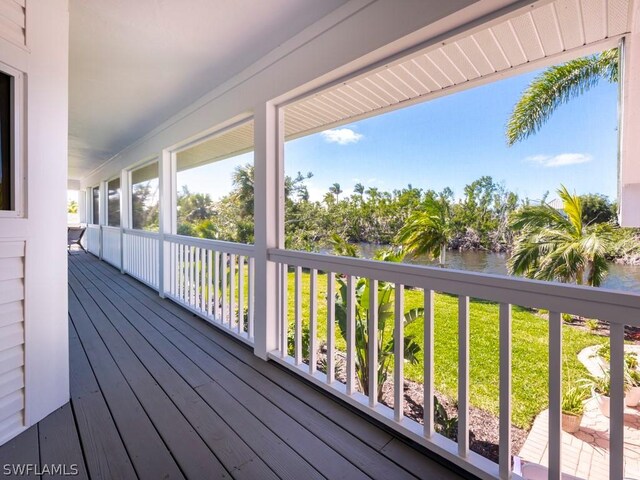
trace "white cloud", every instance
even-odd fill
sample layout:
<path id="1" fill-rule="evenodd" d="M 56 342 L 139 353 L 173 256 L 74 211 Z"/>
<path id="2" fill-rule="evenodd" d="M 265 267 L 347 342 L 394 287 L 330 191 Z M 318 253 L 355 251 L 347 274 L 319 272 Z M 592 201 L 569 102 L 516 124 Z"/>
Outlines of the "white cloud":
<path id="1" fill-rule="evenodd" d="M 332 143 L 337 143 L 341 145 L 344 145 L 352 143 L 356 143 L 362 139 L 363 135 L 358 133 L 351 129 L 347 128 L 341 128 L 337 129 L 332 129 L 321 132 L 321 134 L 326 141 Z"/>
<path id="2" fill-rule="evenodd" d="M 527 162 L 533 163 L 546 168 L 552 168 L 587 163 L 593 160 L 592 156 L 588 154 L 578 153 L 564 153 L 556 155 L 536 155 L 525 158 Z"/>

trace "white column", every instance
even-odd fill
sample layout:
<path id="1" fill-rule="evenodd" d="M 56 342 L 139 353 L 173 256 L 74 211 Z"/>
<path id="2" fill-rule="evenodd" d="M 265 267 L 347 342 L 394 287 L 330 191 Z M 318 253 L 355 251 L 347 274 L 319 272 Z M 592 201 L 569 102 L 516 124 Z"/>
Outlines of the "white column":
<path id="1" fill-rule="evenodd" d="M 103 257 L 103 231 L 102 226 L 107 225 L 107 206 L 108 190 L 106 181 L 101 181 L 99 184 L 99 221 L 100 229 L 99 238 L 100 244 L 99 253 L 99 257 L 102 261 Z"/>
<path id="2" fill-rule="evenodd" d="M 284 194 L 283 181 L 284 177 L 283 154 L 283 121 L 282 112 L 270 103 L 260 105 L 255 109 L 254 124 L 255 145 L 254 162 L 254 188 L 255 248 L 256 252 L 255 263 L 255 298 L 254 353 L 265 360 L 269 352 L 277 349 L 277 319 L 278 278 L 276 264 L 267 260 L 268 248 L 284 248 Z"/>
<path id="3" fill-rule="evenodd" d="M 130 176 L 130 172 L 127 170 L 121 170 L 120 179 L 121 194 L 120 199 L 120 267 L 121 273 L 124 274 L 125 245 L 124 242 L 124 229 L 131 228 L 131 199 Z"/>
<path id="4" fill-rule="evenodd" d="M 623 227 L 640 227 L 640 137 L 637 132 L 640 131 L 640 13 L 636 7 L 632 21 L 632 33 L 625 37 L 623 52 L 623 61 L 620 69 L 621 75 L 621 112 L 619 128 L 620 139 L 619 220 Z"/>
<path id="5" fill-rule="evenodd" d="M 88 220 L 87 207 L 86 200 L 87 198 L 86 189 L 78 189 L 78 222 L 81 224 L 85 224 L 89 223 Z"/>
<path id="6" fill-rule="evenodd" d="M 173 184 L 173 154 L 168 151 L 163 151 L 159 158 L 159 231 L 160 235 L 159 246 L 159 294 L 163 299 L 170 283 L 170 250 L 165 247 L 165 235 L 173 233 L 174 226 L 172 221 L 175 204 L 174 200 L 175 196 Z"/>

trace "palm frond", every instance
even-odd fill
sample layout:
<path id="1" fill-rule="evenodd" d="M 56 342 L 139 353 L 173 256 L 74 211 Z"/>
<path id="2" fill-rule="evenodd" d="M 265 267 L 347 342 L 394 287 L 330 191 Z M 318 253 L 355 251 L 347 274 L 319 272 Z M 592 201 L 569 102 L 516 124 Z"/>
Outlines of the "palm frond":
<path id="1" fill-rule="evenodd" d="M 508 121 L 506 130 L 507 142 L 510 146 L 537 132 L 559 106 L 573 98 L 589 90 L 598 84 L 603 78 L 611 82 L 618 81 L 618 49 L 611 49 L 592 56 L 580 58 L 547 69 L 533 80 L 516 104 Z"/>

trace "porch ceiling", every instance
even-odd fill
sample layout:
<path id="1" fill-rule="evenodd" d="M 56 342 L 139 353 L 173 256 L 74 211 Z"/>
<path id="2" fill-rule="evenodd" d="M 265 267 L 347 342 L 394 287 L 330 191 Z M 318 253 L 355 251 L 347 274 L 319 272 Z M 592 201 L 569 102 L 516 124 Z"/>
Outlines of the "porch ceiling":
<path id="1" fill-rule="evenodd" d="M 525 71 L 590 53 L 615 45 L 616 39 L 630 31 L 632 8 L 637 4 L 637 0 L 556 0 L 536 3 L 533 8 L 526 7 L 503 17 L 499 17 L 453 36 L 417 49 L 413 52 L 291 103 L 285 107 L 285 139 L 292 139 L 443 95 Z M 215 161 L 251 150 L 253 143 L 253 129 L 248 126 L 237 130 L 233 136 L 222 133 L 218 141 L 208 141 L 189 151 L 189 163 L 193 165 Z"/>
<path id="2" fill-rule="evenodd" d="M 287 138 L 295 138 L 386 111 L 514 74 L 530 67 L 559 62 L 568 58 L 602 49 L 611 44 L 606 42 L 629 32 L 631 27 L 631 16 L 634 0 L 557 0 L 550 2 L 540 2 L 533 8 L 525 8 L 505 18 L 500 18 L 429 46 L 409 55 L 302 99 L 286 107 L 285 134 Z"/>
<path id="3" fill-rule="evenodd" d="M 187 2 L 156 0 L 70 0 L 70 75 L 69 172 L 70 178 L 82 178 L 100 164 L 215 87 L 250 65 L 282 43 L 343 4 L 346 0 L 301 1 L 297 0 L 191 0 Z"/>

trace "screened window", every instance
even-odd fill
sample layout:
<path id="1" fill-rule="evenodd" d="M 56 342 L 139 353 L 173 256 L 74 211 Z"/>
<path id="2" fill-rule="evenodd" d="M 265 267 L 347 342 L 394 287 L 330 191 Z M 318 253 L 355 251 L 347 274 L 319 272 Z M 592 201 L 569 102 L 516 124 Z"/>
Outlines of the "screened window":
<path id="1" fill-rule="evenodd" d="M 100 222 L 100 196 L 99 187 L 95 187 L 91 189 L 92 201 L 92 223 L 98 225 Z"/>
<path id="2" fill-rule="evenodd" d="M 13 164 L 11 147 L 12 131 L 11 117 L 12 103 L 11 85 L 12 77 L 0 71 L 0 210 L 14 210 L 13 187 Z"/>
<path id="3" fill-rule="evenodd" d="M 177 180 L 177 233 L 183 235 L 224 240 L 242 243 L 253 243 L 254 235 L 254 191 L 253 122 L 251 121 L 216 135 L 176 154 Z"/>
<path id="4" fill-rule="evenodd" d="M 110 226 L 119 227 L 121 222 L 120 217 L 120 180 L 121 179 L 117 178 L 108 182 L 108 200 L 107 207 L 108 225 Z"/>
<path id="5" fill-rule="evenodd" d="M 131 197 L 132 219 L 132 227 L 136 229 L 154 231 L 159 231 L 159 184 L 158 163 L 154 162 L 131 172 Z"/>

